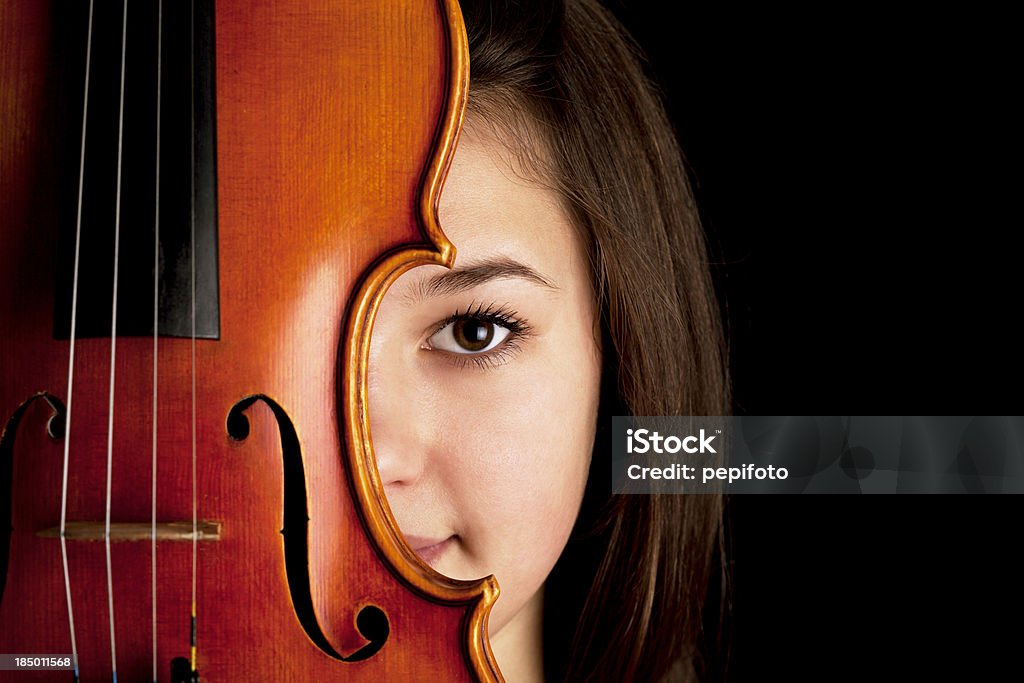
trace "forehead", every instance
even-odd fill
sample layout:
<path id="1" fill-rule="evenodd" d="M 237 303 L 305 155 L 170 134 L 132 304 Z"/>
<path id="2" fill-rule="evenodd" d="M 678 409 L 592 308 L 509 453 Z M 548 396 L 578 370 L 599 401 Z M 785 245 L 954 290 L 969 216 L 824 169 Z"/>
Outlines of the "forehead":
<path id="1" fill-rule="evenodd" d="M 470 125 L 463 131 L 439 204 L 439 218 L 442 229 L 457 249 L 456 268 L 466 265 L 468 261 L 507 257 L 530 265 L 547 277 L 560 281 L 575 274 L 585 257 L 576 230 L 565 209 L 560 194 L 533 175 L 523 171 L 519 156 L 485 127 Z"/>

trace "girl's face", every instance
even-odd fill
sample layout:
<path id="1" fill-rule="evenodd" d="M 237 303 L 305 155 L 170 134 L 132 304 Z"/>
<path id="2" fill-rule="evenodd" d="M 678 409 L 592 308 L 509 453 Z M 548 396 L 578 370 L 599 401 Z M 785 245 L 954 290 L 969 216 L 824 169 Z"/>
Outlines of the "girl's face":
<path id="1" fill-rule="evenodd" d="M 450 577 L 469 580 L 494 573 L 502 590 L 489 620 L 492 637 L 520 615 L 519 624 L 540 615 L 540 589 L 566 543 L 581 504 L 596 430 L 601 360 L 589 268 L 578 237 L 555 193 L 515 174 L 506 147 L 485 132 L 466 127 L 439 203 L 440 226 L 458 250 L 454 269 L 426 265 L 409 270 L 386 292 L 373 329 L 369 369 L 370 418 L 377 463 L 390 506 L 410 546 L 432 567 Z"/>

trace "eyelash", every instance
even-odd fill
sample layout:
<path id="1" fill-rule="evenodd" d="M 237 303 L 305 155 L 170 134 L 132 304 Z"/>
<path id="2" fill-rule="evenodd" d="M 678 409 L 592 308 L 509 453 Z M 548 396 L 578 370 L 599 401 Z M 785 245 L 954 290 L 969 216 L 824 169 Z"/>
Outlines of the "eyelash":
<path id="1" fill-rule="evenodd" d="M 465 312 L 460 312 L 457 308 L 455 313 L 435 325 L 428 336 L 428 339 L 448 325 L 460 320 L 469 320 L 497 325 L 509 330 L 509 334 L 498 347 L 488 352 L 462 354 L 442 353 L 446 360 L 459 369 L 466 368 L 470 363 L 480 369 L 493 369 L 506 363 L 521 350 L 520 343 L 532 335 L 533 329 L 526 320 L 518 317 L 518 313 L 507 305 L 499 306 L 492 303 L 485 308 L 482 302 L 468 307 Z"/>

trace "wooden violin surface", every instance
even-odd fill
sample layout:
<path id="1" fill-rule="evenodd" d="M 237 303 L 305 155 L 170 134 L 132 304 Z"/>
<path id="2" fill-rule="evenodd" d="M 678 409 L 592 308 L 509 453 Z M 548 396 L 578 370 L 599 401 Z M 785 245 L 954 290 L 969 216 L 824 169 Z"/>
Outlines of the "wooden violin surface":
<path id="1" fill-rule="evenodd" d="M 455 251 L 436 222 L 437 198 L 458 137 L 468 84 L 468 55 L 456 0 L 345 2 L 321 0 L 212 3 L 215 87 L 217 332 L 204 338 L 118 334 L 117 317 L 127 329 L 129 298 L 153 302 L 163 271 L 172 269 L 156 239 L 160 208 L 144 223 L 126 202 L 138 202 L 143 182 L 132 168 L 110 173 L 121 184 L 105 195 L 89 186 L 87 206 L 110 206 L 116 240 L 135 240 L 145 248 L 118 253 L 120 264 L 148 258 L 151 281 L 131 280 L 127 265 L 106 274 L 123 301 L 106 310 L 107 335 L 67 338 L 55 316 L 77 281 L 67 268 L 80 195 L 66 192 L 83 169 L 82 116 L 101 109 L 97 101 L 71 104 L 63 85 L 85 75 L 84 59 L 60 57 L 59 5 L 9 0 L 0 5 L 0 216 L 0 329 L 0 523 L 9 511 L 9 538 L 0 527 L 0 653 L 72 654 L 72 632 L 82 681 L 151 680 L 155 656 L 158 680 L 171 680 L 172 660 L 190 659 L 192 588 L 195 584 L 194 666 L 203 680 L 501 680 L 486 640 L 486 616 L 498 592 L 493 578 L 472 582 L 448 580 L 421 563 L 405 544 L 387 506 L 374 464 L 366 396 L 366 362 L 374 312 L 389 283 L 407 268 L 424 263 L 451 265 Z M 69 680 L 70 672 L 0 672 L 0 680 Z M 192 164 L 190 196 L 195 203 L 202 175 Z M 125 45 L 146 45 L 127 20 Z M 129 117 L 119 138 L 140 144 Z M 209 143 L 192 139 L 192 158 L 202 157 Z M 75 238 L 83 243 L 102 234 L 87 228 Z M 143 85 L 123 77 L 123 90 Z"/>

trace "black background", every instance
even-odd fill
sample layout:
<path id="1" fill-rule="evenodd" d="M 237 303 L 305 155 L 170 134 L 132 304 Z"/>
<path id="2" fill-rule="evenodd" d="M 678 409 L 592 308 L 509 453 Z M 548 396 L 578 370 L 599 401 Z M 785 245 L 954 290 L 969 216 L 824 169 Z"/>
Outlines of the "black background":
<path id="1" fill-rule="evenodd" d="M 736 413 L 754 415 L 1020 415 L 1021 360 L 1018 249 L 1019 211 L 1008 204 L 1012 170 L 1010 96 L 1021 80 L 1009 65 L 1011 20 L 994 9 L 855 5 L 790 8 L 685 3 L 677 5 L 611 0 L 609 4 L 632 31 L 650 59 L 652 75 L 662 88 L 689 165 L 710 244 L 712 267 L 728 328 Z M 993 681 L 1020 676 L 1015 654 L 1023 637 L 1021 498 L 1014 496 L 749 496 L 731 501 L 733 606 L 730 681 L 951 676 Z"/>

